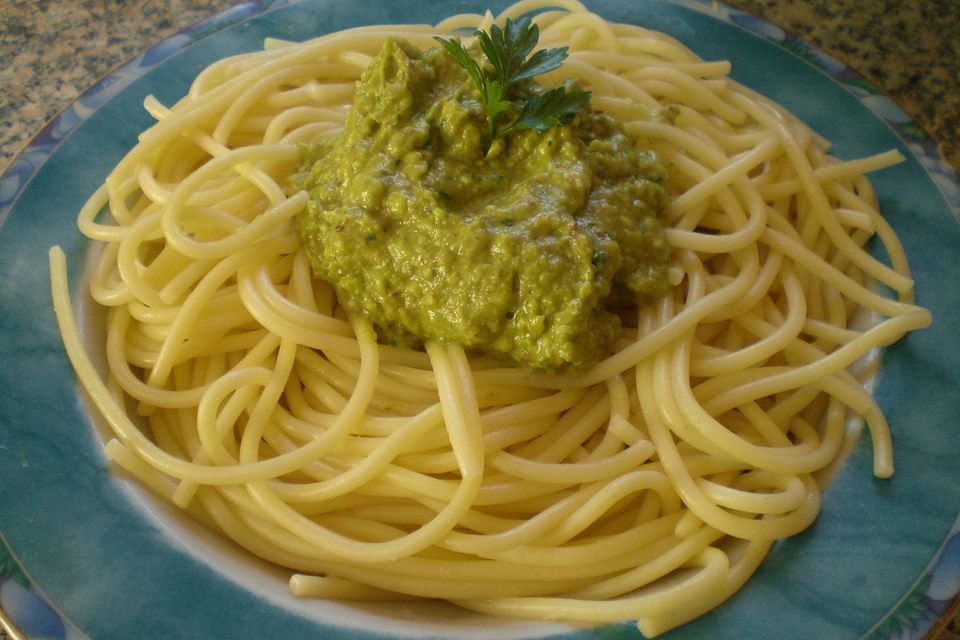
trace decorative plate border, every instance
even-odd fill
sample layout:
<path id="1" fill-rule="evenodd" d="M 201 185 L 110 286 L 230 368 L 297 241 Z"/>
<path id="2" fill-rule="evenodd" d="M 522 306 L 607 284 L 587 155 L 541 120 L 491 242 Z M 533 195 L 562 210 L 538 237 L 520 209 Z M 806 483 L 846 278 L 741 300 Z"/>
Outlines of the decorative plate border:
<path id="1" fill-rule="evenodd" d="M 263 0 L 239 4 L 192 25 L 157 43 L 138 56 L 106 75 L 51 120 L 22 150 L 0 176 L 0 228 L 22 192 L 40 168 L 72 131 L 103 104 L 156 65 L 211 34 L 273 9 L 290 4 L 292 0 Z M 758 36 L 793 54 L 824 73 L 848 91 L 887 125 L 905 144 L 929 174 L 953 212 L 955 218 L 960 223 L 960 177 L 940 154 L 937 147 L 900 107 L 854 70 L 799 37 L 757 17 L 711 0 L 666 0 L 705 14 Z M 960 518 L 960 514 L 924 573 L 876 626 L 862 636 L 860 640 L 921 640 L 960 593 Z M 28 578 L 4 543 L 0 542 L 0 604 L 22 631 L 35 640 L 90 640 L 49 604 Z"/>

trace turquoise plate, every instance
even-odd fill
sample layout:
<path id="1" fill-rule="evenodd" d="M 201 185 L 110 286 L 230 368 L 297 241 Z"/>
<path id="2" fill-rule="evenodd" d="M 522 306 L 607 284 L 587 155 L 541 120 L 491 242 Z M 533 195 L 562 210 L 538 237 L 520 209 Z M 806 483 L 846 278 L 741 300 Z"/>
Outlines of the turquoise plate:
<path id="1" fill-rule="evenodd" d="M 478 0 L 375 2 L 304 1 L 243 4 L 162 42 L 99 83 L 49 125 L 0 180 L 0 526 L 12 556 L 0 555 L 0 603 L 33 638 L 170 639 L 469 637 L 639 638 L 635 627 L 627 623 L 588 629 L 553 624 L 493 623 L 464 618 L 450 609 L 374 611 L 328 603 L 295 602 L 283 593 L 283 580 L 269 569 L 203 536 L 107 469 L 96 431 L 61 345 L 48 297 L 47 249 L 57 243 L 66 250 L 77 293 L 89 245 L 73 226 L 78 208 L 151 121 L 140 102 L 150 92 L 168 105 L 183 94 L 200 68 L 225 55 L 257 49 L 266 35 L 297 40 L 362 23 L 432 22 L 449 13 L 484 9 Z M 868 438 L 861 442 L 824 495 L 822 515 L 807 532 L 779 543 L 746 588 L 718 609 L 666 635 L 669 640 L 767 638 L 804 640 L 920 638 L 960 588 L 960 285 L 960 193 L 956 178 L 905 114 L 841 64 L 768 24 L 710 1 L 610 0 L 591 4 L 608 19 L 636 23 L 672 34 L 706 59 L 731 59 L 734 78 L 782 103 L 834 143 L 835 154 L 846 159 L 898 147 L 908 160 L 872 176 L 884 213 L 900 234 L 916 273 L 918 301 L 933 311 L 934 325 L 885 350 L 875 395 L 892 423 L 898 472 L 890 482 L 873 479 Z"/>

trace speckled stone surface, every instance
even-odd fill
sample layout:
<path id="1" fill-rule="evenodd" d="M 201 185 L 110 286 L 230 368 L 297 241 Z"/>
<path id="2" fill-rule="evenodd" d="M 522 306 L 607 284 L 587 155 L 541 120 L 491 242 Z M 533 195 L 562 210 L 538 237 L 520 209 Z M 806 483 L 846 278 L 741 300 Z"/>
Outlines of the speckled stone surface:
<path id="1" fill-rule="evenodd" d="M 4 167 L 44 124 L 101 76 L 151 44 L 200 19 L 235 4 L 237 0 L 61 0 L 0 0 L 0 168 Z M 954 167 L 960 167 L 960 3 L 956 0 L 771 0 L 729 0 L 728 3 L 798 34 L 854 68 L 889 95 L 939 144 L 943 154 Z"/>
<path id="2" fill-rule="evenodd" d="M 5 167 L 12 159 L 46 123 L 99 78 L 155 43 L 208 16 L 237 4 L 238 0 L 0 0 L 0 144 L 0 168 Z"/>
<path id="3" fill-rule="evenodd" d="M 901 106 L 939 146 L 941 154 L 960 171 L 960 2 L 952 0 L 733 0 L 727 3 L 795 33 L 853 68 Z"/>
<path id="4" fill-rule="evenodd" d="M 0 0 L 0 170 L 6 166 L 41 127 L 100 77 L 154 43 L 203 18 L 235 4 L 237 0 Z M 730 4 L 797 34 L 854 68 L 901 106 L 939 145 L 944 157 L 955 167 L 960 168 L 960 0 L 725 0 Z M 955 613 L 927 637 L 939 640 L 960 640 Z M 0 629 L 0 639 L 8 638 Z"/>

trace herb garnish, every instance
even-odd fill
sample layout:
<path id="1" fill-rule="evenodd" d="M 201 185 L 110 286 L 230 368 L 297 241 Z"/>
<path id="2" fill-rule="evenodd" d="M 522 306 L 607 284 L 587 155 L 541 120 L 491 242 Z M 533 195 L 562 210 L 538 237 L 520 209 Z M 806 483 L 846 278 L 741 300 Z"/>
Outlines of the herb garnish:
<path id="1" fill-rule="evenodd" d="M 517 100 L 510 96 L 517 83 L 559 68 L 568 54 L 568 47 L 541 49 L 528 58 L 539 39 L 539 28 L 527 15 L 516 20 L 506 19 L 505 30 L 496 25 L 491 26 L 489 34 L 480 30 L 475 31 L 481 49 L 493 70 L 484 69 L 469 54 L 460 41 L 434 37 L 444 48 L 467 72 L 479 90 L 487 116 L 488 128 L 487 147 L 496 138 L 518 129 L 534 129 L 541 133 L 570 121 L 590 101 L 591 93 L 587 91 L 557 87 L 529 97 L 520 105 L 518 114 L 509 122 L 502 122 L 502 117 Z"/>

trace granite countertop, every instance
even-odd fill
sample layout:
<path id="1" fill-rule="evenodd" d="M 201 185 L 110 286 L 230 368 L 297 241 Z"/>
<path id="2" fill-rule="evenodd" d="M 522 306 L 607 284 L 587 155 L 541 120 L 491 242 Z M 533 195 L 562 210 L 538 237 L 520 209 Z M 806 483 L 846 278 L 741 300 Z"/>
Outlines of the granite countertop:
<path id="1" fill-rule="evenodd" d="M 67 0 L 61 1 L 5 0 L 0 12 L 0 141 L 0 168 L 4 167 L 42 126 L 101 76 L 154 43 L 203 18 L 236 4 L 238 0 Z M 954 0 L 797 0 L 789 3 L 778 0 L 727 0 L 729 4 L 763 18 L 801 36 L 854 68 L 900 105 L 940 147 L 943 155 L 956 168 L 960 168 L 960 4 Z"/>
<path id="2" fill-rule="evenodd" d="M 0 168 L 4 168 L 45 123 L 100 77 L 159 40 L 203 18 L 236 4 L 236 0 L 4 0 L 0 13 L 0 149 Z M 956 168 L 960 168 L 960 3 L 953 0 L 793 0 L 725 0 L 728 4 L 758 16 L 800 36 L 854 68 L 900 105 L 940 147 L 942 155 Z M 960 634 L 943 627 L 929 637 L 960 640 Z"/>

